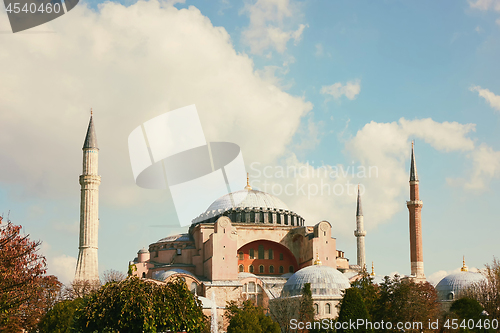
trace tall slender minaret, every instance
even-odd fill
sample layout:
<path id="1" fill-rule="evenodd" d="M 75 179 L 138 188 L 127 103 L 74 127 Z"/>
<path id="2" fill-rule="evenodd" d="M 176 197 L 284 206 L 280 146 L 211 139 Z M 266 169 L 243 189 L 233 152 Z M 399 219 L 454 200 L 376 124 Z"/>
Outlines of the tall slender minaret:
<path id="1" fill-rule="evenodd" d="M 98 151 L 97 142 L 91 110 L 91 115 L 86 137 L 83 147 L 83 172 L 79 179 L 81 187 L 80 224 L 79 252 L 75 276 L 75 280 L 99 280 L 98 267 L 98 258 L 97 254 L 98 246 L 98 226 L 99 222 L 98 215 L 98 188 L 102 178 L 98 174 Z"/>
<path id="2" fill-rule="evenodd" d="M 410 245 L 411 275 L 415 280 L 417 282 L 423 282 L 426 280 L 424 270 L 422 240 L 421 215 L 421 211 L 423 204 L 419 197 L 419 183 L 415 159 L 414 146 L 414 142 L 412 141 L 410 176 L 409 185 L 410 183 L 410 201 L 407 201 L 407 205 L 409 212 Z"/>
<path id="3" fill-rule="evenodd" d="M 356 229 L 353 234 L 357 237 L 357 265 L 363 269 L 365 265 L 365 240 L 366 232 L 364 229 L 364 225 L 362 207 L 360 195 L 360 189 L 358 184 L 357 208 L 356 217 Z"/>

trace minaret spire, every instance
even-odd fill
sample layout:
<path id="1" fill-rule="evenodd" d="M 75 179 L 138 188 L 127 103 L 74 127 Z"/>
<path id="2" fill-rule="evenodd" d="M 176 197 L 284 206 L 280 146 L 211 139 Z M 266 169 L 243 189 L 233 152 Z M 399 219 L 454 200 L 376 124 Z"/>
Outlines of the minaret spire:
<path id="1" fill-rule="evenodd" d="M 422 237 L 421 215 L 421 211 L 423 204 L 419 197 L 419 183 L 415 159 L 414 147 L 414 143 L 412 140 L 410 175 L 410 200 L 406 202 L 409 212 L 410 245 L 411 275 L 415 280 L 417 282 L 423 282 L 426 280 L 424 272 Z"/>
<path id="2" fill-rule="evenodd" d="M 354 232 L 354 234 L 357 239 L 357 265 L 362 268 L 364 267 L 366 262 L 365 259 L 365 243 L 364 239 L 366 235 L 366 231 L 364 229 L 364 224 L 362 208 L 360 193 L 360 187 L 358 183 L 357 207 L 356 214 L 356 229 Z"/>
<path id="3" fill-rule="evenodd" d="M 91 109 L 91 115 L 83 147 L 83 170 L 79 180 L 81 187 L 80 224 L 79 252 L 75 275 L 75 280 L 97 281 L 99 279 L 98 268 L 98 258 L 97 254 L 98 246 L 98 226 L 99 222 L 98 215 L 98 194 L 101 178 L 98 174 L 98 151 L 97 142 Z"/>
<path id="4" fill-rule="evenodd" d="M 414 142 L 412 139 L 412 146 L 411 157 L 410 176 L 410 181 L 418 181 L 418 177 L 416 164 L 414 150 Z"/>

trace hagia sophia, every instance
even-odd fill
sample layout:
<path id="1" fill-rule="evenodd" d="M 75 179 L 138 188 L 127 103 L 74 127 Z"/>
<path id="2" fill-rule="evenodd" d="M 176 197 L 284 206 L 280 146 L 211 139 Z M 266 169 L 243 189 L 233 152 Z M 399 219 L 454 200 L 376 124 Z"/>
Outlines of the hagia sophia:
<path id="1" fill-rule="evenodd" d="M 227 301 L 251 299 L 265 307 L 278 298 L 294 297 L 300 295 L 305 284 L 310 282 L 317 318 L 335 318 L 338 314 L 337 305 L 342 297 L 342 291 L 350 286 L 350 282 L 359 277 L 359 273 L 365 265 L 365 235 L 363 213 L 359 187 L 355 212 L 355 228 L 354 235 L 357 239 L 356 264 L 351 264 L 342 250 L 337 249 L 331 223 L 319 220 L 314 226 L 307 225 L 302 217 L 273 195 L 253 189 L 247 180 L 247 185 L 241 189 L 218 198 L 203 212 L 193 219 L 186 233 L 165 237 L 138 251 L 138 255 L 130 263 L 134 268 L 133 274 L 141 278 L 163 281 L 178 277 L 184 280 L 191 291 L 200 298 L 206 311 L 216 308 L 218 313 L 222 314 Z M 100 180 L 98 173 L 98 148 L 93 120 L 91 116 L 83 148 L 83 172 L 80 177 L 81 191 L 80 232 L 79 252 L 75 280 L 90 280 L 99 279 L 97 261 L 98 195 Z M 410 189 L 410 200 L 406 202 L 409 213 L 411 278 L 418 282 L 425 282 L 423 258 L 421 216 L 422 202 L 419 196 L 419 185 L 413 144 L 412 142 L 409 185 Z M 445 305 L 453 300 L 461 289 L 483 278 L 480 273 L 467 272 L 465 261 L 461 272 L 447 276 L 437 286 L 440 299 Z"/>

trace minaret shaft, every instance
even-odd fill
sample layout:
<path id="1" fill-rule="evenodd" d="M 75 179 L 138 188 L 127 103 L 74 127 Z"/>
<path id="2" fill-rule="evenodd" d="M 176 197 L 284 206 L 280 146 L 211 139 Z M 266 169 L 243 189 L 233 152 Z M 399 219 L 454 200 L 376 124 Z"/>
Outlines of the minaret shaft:
<path id="1" fill-rule="evenodd" d="M 410 172 L 410 201 L 407 201 L 407 205 L 409 212 L 410 245 L 411 274 L 417 282 L 421 282 L 425 281 L 423 255 L 422 236 L 421 213 L 423 203 L 420 199 L 419 194 L 419 182 L 416 170 L 416 166 L 413 142 L 412 143 L 411 161 Z"/>
<path id="2" fill-rule="evenodd" d="M 357 239 L 357 265 L 362 268 L 366 265 L 365 248 L 365 240 L 366 232 L 364 229 L 364 223 L 362 209 L 360 194 L 359 185 L 358 188 L 357 206 L 356 221 L 356 230 L 353 232 Z"/>
<path id="3" fill-rule="evenodd" d="M 75 276 L 75 280 L 99 280 L 98 267 L 98 258 L 97 254 L 98 246 L 98 228 L 99 224 L 98 211 L 99 186 L 101 179 L 98 173 L 98 149 L 94 131 L 92 118 L 91 118 L 83 150 L 83 171 L 79 179 L 81 187 L 80 223 L 79 253 Z"/>

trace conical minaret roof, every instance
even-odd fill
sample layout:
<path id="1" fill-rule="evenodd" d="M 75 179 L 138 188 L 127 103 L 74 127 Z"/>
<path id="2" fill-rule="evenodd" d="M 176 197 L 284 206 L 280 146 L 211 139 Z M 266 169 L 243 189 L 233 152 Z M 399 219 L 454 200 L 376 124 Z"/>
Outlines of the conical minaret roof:
<path id="1" fill-rule="evenodd" d="M 358 184 L 358 188 L 357 203 L 357 207 L 356 216 L 363 216 L 361 200 L 360 195 L 360 189 Z"/>
<path id="2" fill-rule="evenodd" d="M 91 115 L 87 132 L 83 148 L 98 148 L 94 125 L 93 123 L 93 119 L 92 115 Z"/>
<path id="3" fill-rule="evenodd" d="M 414 143 L 412 140 L 411 162 L 410 171 L 410 181 L 418 181 L 417 169 L 416 165 L 414 149 Z"/>

